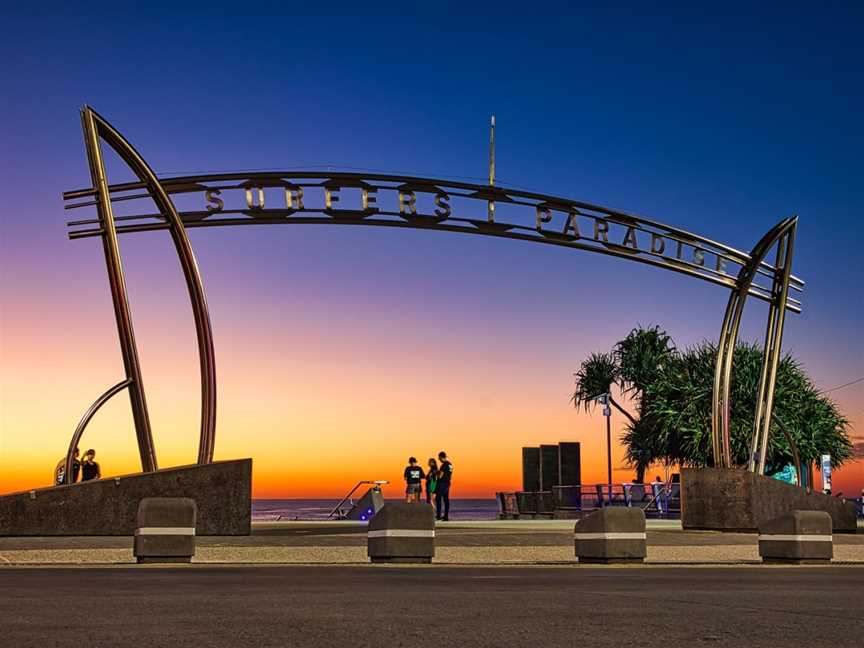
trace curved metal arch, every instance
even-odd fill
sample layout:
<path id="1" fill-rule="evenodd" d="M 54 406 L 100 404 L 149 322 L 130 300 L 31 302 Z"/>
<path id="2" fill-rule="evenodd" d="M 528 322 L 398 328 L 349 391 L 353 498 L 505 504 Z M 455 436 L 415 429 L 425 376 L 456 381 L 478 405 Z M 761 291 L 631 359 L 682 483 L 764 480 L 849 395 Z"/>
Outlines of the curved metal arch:
<path id="1" fill-rule="evenodd" d="M 235 218 L 203 219 L 198 212 L 181 212 L 180 216 L 187 228 L 269 225 L 294 225 L 313 224 L 381 227 L 430 230 L 514 239 L 587 251 L 665 269 L 732 289 L 737 286 L 735 276 L 729 275 L 709 274 L 692 262 L 637 256 L 621 246 L 610 244 L 606 247 L 593 246 L 580 243 L 578 238 L 565 236 L 555 232 L 544 232 L 540 237 L 530 228 L 518 225 L 491 223 L 464 218 L 450 218 L 447 223 L 439 222 L 428 222 L 421 219 L 402 220 L 370 218 L 346 218 L 295 216 L 283 210 L 281 217 L 275 215 Z M 156 221 L 117 227 L 118 233 L 158 231 L 168 228 L 165 222 Z M 69 233 L 71 240 L 101 235 L 99 230 L 80 230 Z M 771 295 L 761 286 L 750 286 L 750 294 L 758 299 L 768 301 Z M 796 313 L 801 313 L 801 301 L 790 298 L 787 308 Z M 758 273 L 769 278 L 773 277 L 773 266 L 761 267 Z M 70 225 L 79 224 L 85 221 L 71 221 Z M 800 291 L 803 284 L 793 287 Z M 388 212 L 386 216 L 397 216 Z M 267 210 L 272 213 L 278 210 Z"/>
<path id="2" fill-rule="evenodd" d="M 125 293 L 116 240 L 116 234 L 169 229 L 186 278 L 196 322 L 201 370 L 202 415 L 199 463 L 212 461 L 215 433 L 216 390 L 212 335 L 200 274 L 185 229 L 195 227 L 259 224 L 340 224 L 433 229 L 527 240 L 591 251 L 661 267 L 731 288 L 718 347 L 712 406 L 712 441 L 716 466 L 731 466 L 729 430 L 729 400 L 732 360 L 744 305 L 749 295 L 769 302 L 770 306 L 753 444 L 762 443 L 760 470 L 763 470 L 785 311 L 801 312 L 801 302 L 788 296 L 789 289 L 801 291 L 805 283 L 790 272 L 797 217 L 781 222 L 760 240 L 749 254 L 707 238 L 642 217 L 584 202 L 515 189 L 411 176 L 310 171 L 212 174 L 158 179 L 131 144 L 88 106 L 82 111 L 94 188 L 64 192 L 64 200 L 91 198 L 95 200 L 66 205 L 66 209 L 96 205 L 100 219 L 71 221 L 70 226 L 99 224 L 98 228 L 70 231 L 70 239 L 101 236 L 107 247 L 113 241 L 116 263 L 112 288 L 117 305 L 118 284 Z M 304 208 L 270 209 L 251 205 L 250 190 L 257 188 L 263 198 L 263 187 L 286 187 L 313 187 L 334 186 L 400 190 L 400 211 L 333 209 L 328 196 L 326 208 Z M 446 216 L 442 218 L 404 214 L 401 205 L 401 189 L 420 192 L 447 192 L 459 198 L 476 199 L 490 203 L 501 202 L 537 209 L 537 228 L 485 219 Z M 227 189 L 246 189 L 248 209 L 178 212 L 169 195 Z M 101 135 L 137 174 L 139 182 L 107 185 L 97 140 Z M 634 246 L 598 238 L 596 226 L 600 221 L 612 223 L 651 235 L 651 251 Z M 113 217 L 111 202 L 150 197 L 156 205 L 159 213 Z M 700 250 L 717 256 L 717 271 L 680 258 L 681 244 Z M 570 234 L 571 218 L 579 215 L 595 220 L 594 239 Z M 541 212 L 560 211 L 567 216 L 562 232 L 541 228 Z M 654 234 L 678 244 L 676 259 L 654 250 Z M 128 371 L 130 395 L 139 391 L 141 408 L 147 416 L 140 379 Z M 720 271 L 721 259 L 741 266 L 737 276 Z M 772 245 L 778 244 L 777 263 L 772 267 L 765 259 Z M 137 365 L 137 353 L 128 320 L 128 339 Z M 755 282 L 758 276 L 771 280 L 770 288 Z"/>
<path id="3" fill-rule="evenodd" d="M 73 474 L 72 470 L 74 459 L 74 451 L 77 447 L 89 422 L 102 406 L 115 395 L 132 384 L 131 380 L 127 378 L 113 386 L 101 395 L 88 409 L 82 417 L 72 437 L 67 453 L 65 467 L 65 474 L 67 478 L 67 484 L 71 484 L 69 477 Z"/>
<path id="4" fill-rule="evenodd" d="M 116 238 L 110 192 L 105 177 L 98 138 L 105 141 L 133 171 L 165 220 L 173 241 L 187 285 L 194 317 L 199 354 L 201 382 L 201 421 L 198 463 L 212 462 L 215 446 L 216 392 L 215 359 L 211 324 L 200 272 L 184 226 L 173 203 L 153 171 L 133 146 L 112 126 L 88 105 L 81 110 L 91 159 L 91 170 L 94 174 L 94 190 L 99 208 L 103 239 Z M 139 369 L 135 375 L 130 375 L 130 390 L 138 390 L 144 403 Z M 151 438 L 152 468 L 141 457 L 144 471 L 157 469 Z M 127 324 L 131 336 L 131 319 L 123 322 L 117 319 L 121 329 Z M 137 353 L 132 336 L 131 347 L 137 366 Z M 117 262 L 121 283 L 122 273 L 117 252 Z M 146 417 L 146 403 L 143 408 Z"/>
<path id="5" fill-rule="evenodd" d="M 753 471 L 757 439 L 762 443 L 759 462 L 760 473 L 764 470 L 768 431 L 772 419 L 773 397 L 791 272 L 791 263 L 798 218 L 794 216 L 780 222 L 761 238 L 750 253 L 750 261 L 741 268 L 737 280 L 737 287 L 733 290 L 727 303 L 718 344 L 712 403 L 712 440 L 715 465 L 719 467 L 732 467 L 730 432 L 730 398 L 733 358 L 742 316 L 749 290 L 759 268 L 773 246 L 777 244 L 777 261 L 769 303 L 769 315 L 766 332 L 755 421 L 749 468 Z"/>
<path id="6" fill-rule="evenodd" d="M 187 228 L 258 224 L 299 224 L 320 223 L 418 228 L 515 238 L 591 251 L 661 267 L 732 288 L 736 287 L 734 276 L 720 269 L 719 264 L 729 262 L 743 266 L 751 259 L 747 253 L 702 236 L 643 217 L 581 201 L 510 188 L 494 187 L 440 179 L 373 173 L 302 171 L 213 174 L 165 178 L 159 180 L 169 195 L 242 189 L 246 191 L 248 208 L 188 211 L 179 214 Z M 442 194 L 447 198 L 470 199 L 493 203 L 498 202 L 537 210 L 537 227 L 469 217 L 409 217 L 400 211 L 387 211 L 379 208 L 359 210 L 304 206 L 279 208 L 254 207 L 249 201 L 250 189 L 283 188 L 325 188 L 361 188 L 373 191 L 390 190 Z M 550 219 L 553 212 L 616 225 L 652 238 L 650 250 L 634 245 L 599 239 L 595 230 L 594 237 L 570 234 L 569 219 L 564 222 L 563 232 L 540 226 L 541 211 Z M 160 212 L 119 217 L 118 233 L 151 231 L 170 227 Z M 112 201 L 134 200 L 148 195 L 133 192 L 143 187 L 140 182 L 111 185 Z M 718 268 L 681 258 L 681 245 L 717 257 Z M 655 234 L 657 239 L 678 246 L 676 256 L 653 249 Z M 71 230 L 69 236 L 74 239 L 101 235 L 99 228 Z M 64 199 L 73 200 L 93 196 L 92 188 L 65 192 Z M 758 268 L 758 275 L 773 279 L 774 267 L 764 262 Z M 757 284 L 750 287 L 754 296 L 767 300 L 767 289 Z M 68 222 L 71 227 L 94 224 L 99 222 L 87 219 Z M 798 277 L 791 277 L 791 288 L 801 291 L 804 284 Z M 93 200 L 65 205 L 67 209 L 92 206 Z M 800 311 L 800 301 L 789 299 L 789 310 Z"/>

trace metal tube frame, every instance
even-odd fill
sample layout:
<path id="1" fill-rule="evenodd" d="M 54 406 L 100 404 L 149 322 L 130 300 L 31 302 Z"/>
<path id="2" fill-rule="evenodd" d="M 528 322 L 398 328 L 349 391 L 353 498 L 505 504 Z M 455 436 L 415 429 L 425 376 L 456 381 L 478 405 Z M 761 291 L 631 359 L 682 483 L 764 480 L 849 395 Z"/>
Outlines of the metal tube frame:
<path id="1" fill-rule="evenodd" d="M 773 320 L 769 322 L 767 329 L 771 337 L 770 345 L 764 349 L 763 365 L 769 364 L 767 384 L 764 389 L 760 387 L 759 399 L 760 404 L 764 401 L 761 418 L 755 420 L 753 436 L 761 436 L 757 474 L 764 474 L 768 451 L 769 436 L 771 424 L 778 366 L 781 359 L 782 339 L 785 320 L 785 305 L 788 295 L 788 285 L 795 242 L 796 227 L 794 225 L 778 243 L 778 265 L 783 256 L 783 267 L 782 278 L 775 275 L 774 290 L 777 300 L 772 310 Z"/>
<path id="2" fill-rule="evenodd" d="M 78 445 L 89 422 L 99 409 L 112 397 L 124 389 L 131 386 L 132 381 L 128 378 L 113 386 L 106 391 L 92 404 L 82 417 L 73 435 L 68 449 L 65 467 L 65 472 L 67 484 L 71 484 L 73 461 L 74 463 L 74 452 Z"/>
<path id="3" fill-rule="evenodd" d="M 763 474 L 773 407 L 774 391 L 781 350 L 783 326 L 787 307 L 795 236 L 798 218 L 794 216 L 780 222 L 757 243 L 750 255 L 750 261 L 741 268 L 737 280 L 737 287 L 732 292 L 728 301 L 718 344 L 712 404 L 712 441 L 715 467 L 733 468 L 730 432 L 730 399 L 733 359 L 742 315 L 750 287 L 760 266 L 773 246 L 777 245 L 777 266 L 774 274 L 769 304 L 769 316 L 767 321 L 762 363 L 748 470 Z"/>
<path id="4" fill-rule="evenodd" d="M 749 463 L 749 470 L 763 473 L 772 418 L 773 400 L 786 310 L 801 312 L 801 302 L 789 296 L 789 289 L 803 291 L 804 282 L 790 273 L 798 216 L 782 220 L 760 240 L 749 254 L 689 232 L 641 217 L 584 202 L 494 186 L 494 129 L 490 134 L 490 173 L 488 186 L 412 176 L 305 171 L 223 174 L 159 179 L 128 141 L 90 107 L 82 108 L 82 121 L 93 187 L 63 193 L 65 200 L 93 199 L 68 205 L 66 209 L 96 205 L 99 219 L 72 221 L 69 226 L 95 225 L 99 227 L 69 232 L 72 239 L 94 236 L 102 237 L 127 379 L 107 391 L 86 412 L 73 439 L 76 443 L 90 419 L 106 400 L 126 386 L 129 390 L 143 470 L 148 471 L 157 467 L 116 234 L 169 229 L 184 274 L 195 319 L 201 375 L 201 421 L 198 464 L 212 462 L 215 444 L 216 400 L 215 361 L 211 325 L 200 273 L 187 235 L 186 228 L 258 224 L 334 224 L 433 229 L 527 240 L 600 253 L 667 269 L 732 289 L 721 326 L 713 386 L 711 429 L 714 466 L 731 468 L 730 401 L 733 357 L 743 311 L 748 295 L 770 303 Z M 324 186 L 329 182 L 392 189 L 396 183 L 422 191 L 446 191 L 456 197 L 487 200 L 488 220 L 455 217 L 435 218 L 406 218 L 399 212 L 376 211 L 378 218 L 370 218 L 368 213 L 310 209 L 298 211 L 322 211 L 323 216 L 300 215 L 293 209 L 199 211 L 178 213 L 169 194 L 255 186 L 289 187 Z M 619 245 L 598 245 L 593 241 L 558 232 L 493 221 L 494 201 L 531 207 L 563 210 L 668 238 L 679 245 L 704 246 L 706 251 L 740 265 L 737 277 L 708 270 L 693 263 L 642 251 L 637 255 Z M 107 185 L 99 138 L 108 143 L 138 177 L 139 182 Z M 144 198 L 152 198 L 158 213 L 114 217 L 111 202 Z M 764 260 L 775 243 L 778 249 L 774 267 Z M 771 288 L 756 283 L 756 277 L 769 277 Z M 66 463 L 69 470 L 75 444 L 71 444 Z M 132 224 L 116 225 L 116 221 L 139 221 Z M 224 183 L 244 180 L 240 185 Z M 145 193 L 127 194 L 142 189 Z"/>
<path id="5" fill-rule="evenodd" d="M 100 127 L 95 114 L 86 109 L 81 112 L 82 125 L 92 181 L 97 192 L 97 210 L 102 232 L 102 241 L 124 367 L 128 383 L 130 402 L 143 472 L 154 471 L 158 468 L 134 332 L 113 213 L 100 142 Z"/>
<path id="6" fill-rule="evenodd" d="M 130 143 L 103 118 L 88 105 L 81 112 L 86 147 L 92 176 L 101 232 L 123 356 L 143 471 L 148 472 L 158 469 L 146 403 L 117 239 L 109 186 L 106 179 L 100 140 L 105 141 L 134 172 L 159 211 L 161 218 L 169 230 L 181 265 L 192 305 L 198 345 L 201 382 L 201 421 L 198 458 L 198 464 L 212 463 L 215 446 L 216 400 L 215 356 L 210 318 L 200 272 L 184 226 L 173 203 L 154 172 Z M 91 408 L 93 414 L 101 404 L 98 400 Z M 90 417 L 81 420 L 85 427 Z"/>

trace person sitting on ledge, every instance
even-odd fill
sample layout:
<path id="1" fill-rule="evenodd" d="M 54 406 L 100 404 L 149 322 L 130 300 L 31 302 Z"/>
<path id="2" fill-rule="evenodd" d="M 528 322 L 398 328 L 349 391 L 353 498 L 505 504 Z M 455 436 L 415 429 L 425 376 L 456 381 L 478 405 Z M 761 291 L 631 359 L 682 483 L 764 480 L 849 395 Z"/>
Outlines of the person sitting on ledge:
<path id="1" fill-rule="evenodd" d="M 63 485 L 69 483 L 75 483 L 78 479 L 81 465 L 79 459 L 79 450 L 76 446 L 73 453 L 72 477 L 71 481 L 67 481 L 65 473 L 66 457 L 62 458 L 58 463 L 55 469 L 55 485 Z"/>
<path id="2" fill-rule="evenodd" d="M 97 479 L 101 479 L 101 470 L 99 465 L 95 460 L 96 451 L 93 449 L 88 449 L 84 455 L 82 462 L 82 482 Z"/>

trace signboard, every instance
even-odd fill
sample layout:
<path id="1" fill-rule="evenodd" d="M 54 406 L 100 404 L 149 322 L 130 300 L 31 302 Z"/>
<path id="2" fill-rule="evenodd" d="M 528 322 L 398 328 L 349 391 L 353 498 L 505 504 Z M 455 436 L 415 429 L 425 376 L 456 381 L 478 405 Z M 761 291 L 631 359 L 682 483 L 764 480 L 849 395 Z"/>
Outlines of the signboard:
<path id="1" fill-rule="evenodd" d="M 821 457 L 821 470 L 822 476 L 823 492 L 830 494 L 831 492 L 831 460 L 830 455 L 824 453 Z"/>

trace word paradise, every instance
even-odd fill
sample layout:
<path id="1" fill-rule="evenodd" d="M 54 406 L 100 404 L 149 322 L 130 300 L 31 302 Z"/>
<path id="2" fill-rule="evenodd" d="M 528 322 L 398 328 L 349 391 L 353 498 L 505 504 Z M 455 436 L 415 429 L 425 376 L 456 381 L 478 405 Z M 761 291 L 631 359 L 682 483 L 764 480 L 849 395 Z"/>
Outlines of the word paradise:
<path id="1" fill-rule="evenodd" d="M 527 229 L 545 238 L 601 246 L 623 253 L 649 256 L 683 264 L 728 277 L 741 262 L 724 249 L 691 239 L 681 232 L 665 229 L 651 222 L 632 217 L 617 216 L 613 213 L 591 213 L 598 210 L 564 204 L 510 199 L 505 192 L 483 195 L 443 191 L 436 185 L 420 186 L 375 187 L 363 182 L 347 185 L 333 183 L 300 185 L 286 183 L 279 186 L 247 186 L 205 189 L 204 194 L 206 217 L 241 213 L 253 218 L 282 219 L 298 213 L 322 213 L 331 218 L 353 220 L 381 216 L 421 222 L 428 227 L 444 222 L 474 226 L 481 229 L 488 227 L 524 234 Z M 474 218 L 467 215 L 477 212 L 478 202 L 486 207 L 484 217 Z M 496 220 L 496 206 L 500 215 L 514 216 L 516 223 Z"/>

